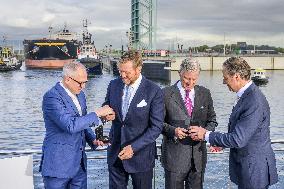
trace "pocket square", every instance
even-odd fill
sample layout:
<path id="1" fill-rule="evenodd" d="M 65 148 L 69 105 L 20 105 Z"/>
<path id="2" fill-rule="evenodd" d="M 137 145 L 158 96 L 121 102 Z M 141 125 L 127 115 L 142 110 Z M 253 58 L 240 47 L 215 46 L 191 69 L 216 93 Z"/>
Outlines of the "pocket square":
<path id="1" fill-rule="evenodd" d="M 142 107 L 147 106 L 147 104 L 145 100 L 144 99 L 139 103 L 138 102 L 137 107 Z"/>

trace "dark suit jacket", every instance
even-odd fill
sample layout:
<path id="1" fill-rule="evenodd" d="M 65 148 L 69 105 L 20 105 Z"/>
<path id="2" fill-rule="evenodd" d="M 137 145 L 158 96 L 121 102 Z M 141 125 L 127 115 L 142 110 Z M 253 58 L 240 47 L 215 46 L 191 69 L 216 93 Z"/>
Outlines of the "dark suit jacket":
<path id="1" fill-rule="evenodd" d="M 115 119 L 112 123 L 112 126 L 109 135 L 111 144 L 108 148 L 108 152 L 107 159 L 110 166 L 114 164 L 118 157 L 119 152 L 127 145 L 131 145 L 135 155 L 130 159 L 122 161 L 125 170 L 130 173 L 144 172 L 148 171 L 154 167 L 156 152 L 156 140 L 162 131 L 164 114 L 163 107 L 163 96 L 160 87 L 143 77 L 140 85 L 136 92 L 136 93 L 131 102 L 124 122 L 122 119 L 122 114 L 121 109 L 124 84 L 120 78 L 111 81 L 108 87 L 105 104 L 107 104 L 114 109 L 116 115 Z M 142 107 L 136 107 L 143 100 L 148 104 Z"/>
<path id="2" fill-rule="evenodd" d="M 191 167 L 192 146 L 187 144 L 182 140 L 175 139 L 175 128 L 180 127 L 184 128 L 188 128 L 191 122 L 197 123 L 202 127 L 206 128 L 207 130 L 214 131 L 217 124 L 216 120 L 216 116 L 213 105 L 213 101 L 209 90 L 203 87 L 198 85 L 194 87 L 195 93 L 194 106 L 191 118 L 188 114 L 183 100 L 179 90 L 176 83 L 174 86 L 167 87 L 163 90 L 164 94 L 165 102 L 165 116 L 163 132 L 162 155 L 161 159 L 163 167 L 168 171 L 177 172 L 188 173 Z M 195 166 L 198 172 L 204 171 L 207 159 L 206 142 L 193 142 L 193 155 Z"/>
<path id="3" fill-rule="evenodd" d="M 99 123 L 97 115 L 94 113 L 87 114 L 87 107 L 84 93 L 82 91 L 78 96 L 78 100 L 82 109 L 82 115 L 81 117 L 75 105 L 62 86 L 58 83 L 46 93 L 43 98 L 42 107 L 44 121 L 45 123 L 46 133 L 42 148 L 43 152 L 40 170 L 43 176 L 47 176 L 61 178 L 71 178 L 79 171 L 81 160 L 83 158 L 85 169 L 87 169 L 87 163 L 85 151 L 86 140 L 92 148 L 96 148 L 92 143 L 95 138 L 94 134 L 90 127 L 93 124 L 97 124 Z"/>
<path id="4" fill-rule="evenodd" d="M 231 180 L 242 188 L 249 188 L 253 189 L 264 188 L 277 182 L 278 178 L 277 173 L 275 155 L 271 147 L 270 132 L 269 125 L 270 127 L 270 110 L 269 105 L 265 97 L 256 85 L 252 84 L 243 94 L 233 109 L 229 119 L 228 129 L 228 133 L 223 134 L 215 132 L 210 133 L 209 138 L 210 144 L 227 148 L 231 148 L 230 153 L 229 167 Z"/>

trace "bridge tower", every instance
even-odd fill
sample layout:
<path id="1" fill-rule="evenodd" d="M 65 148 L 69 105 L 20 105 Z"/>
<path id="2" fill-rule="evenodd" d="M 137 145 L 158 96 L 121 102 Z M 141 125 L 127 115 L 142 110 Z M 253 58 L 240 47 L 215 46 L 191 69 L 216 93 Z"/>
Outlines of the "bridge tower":
<path id="1" fill-rule="evenodd" d="M 156 48 L 156 39 L 157 17 L 157 0 L 131 0 L 131 25 L 130 32 L 132 36 L 131 39 L 132 48 L 139 50 L 144 49 L 155 50 Z"/>

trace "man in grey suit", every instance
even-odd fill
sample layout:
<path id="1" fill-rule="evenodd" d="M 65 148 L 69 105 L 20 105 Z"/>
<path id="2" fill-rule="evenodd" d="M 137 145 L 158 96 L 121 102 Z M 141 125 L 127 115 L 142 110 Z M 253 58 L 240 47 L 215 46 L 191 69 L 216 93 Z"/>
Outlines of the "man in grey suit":
<path id="1" fill-rule="evenodd" d="M 213 101 L 209 90 L 196 84 L 199 77 L 200 69 L 199 63 L 191 58 L 183 61 L 180 67 L 179 73 L 180 77 L 180 81 L 173 85 L 164 89 L 165 107 L 165 116 L 163 132 L 162 155 L 161 159 L 165 172 L 165 189 L 182 189 L 186 188 L 199 189 L 203 187 L 203 181 L 207 157 L 206 142 L 192 141 L 188 134 L 189 125 L 197 125 L 208 130 L 213 131 L 217 125 L 216 116 L 213 105 Z"/>
<path id="2" fill-rule="evenodd" d="M 223 64 L 223 83 L 227 85 L 229 90 L 237 93 L 238 100 L 236 104 L 233 108 L 229 119 L 228 128 L 228 133 L 211 132 L 199 127 L 191 127 L 190 131 L 192 139 L 197 140 L 205 140 L 214 146 L 230 148 L 229 169 L 230 177 L 231 181 L 237 184 L 240 189 L 261 189 L 268 188 L 268 186 L 276 183 L 278 179 L 275 156 L 271 146 L 270 133 L 270 110 L 269 105 L 265 97 L 258 87 L 250 80 L 250 67 L 244 59 L 233 57 L 226 60 Z"/>

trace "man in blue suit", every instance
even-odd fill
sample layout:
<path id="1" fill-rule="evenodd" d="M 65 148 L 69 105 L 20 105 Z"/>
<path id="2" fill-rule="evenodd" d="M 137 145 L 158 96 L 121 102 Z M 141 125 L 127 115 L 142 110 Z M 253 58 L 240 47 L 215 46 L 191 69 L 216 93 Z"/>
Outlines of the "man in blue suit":
<path id="1" fill-rule="evenodd" d="M 93 112 L 87 114 L 87 109 L 85 96 L 82 90 L 84 88 L 87 81 L 87 73 L 85 68 L 81 63 L 72 62 L 71 63 L 65 64 L 63 68 L 63 80 L 59 82 L 44 95 L 42 106 L 43 116 L 45 123 L 46 133 L 42 148 L 43 152 L 40 168 L 43 177 L 43 181 L 46 189 L 64 189 L 68 188 L 77 189 L 87 189 L 87 176 L 86 172 L 87 168 L 87 163 L 85 151 L 86 141 L 93 148 L 98 145 L 102 145 L 102 142 L 97 140 L 90 126 L 100 124 L 100 117 L 107 116 L 110 114 L 114 114 L 113 110 L 108 106 L 102 107 Z"/>
<path id="2" fill-rule="evenodd" d="M 276 165 L 275 155 L 271 146 L 270 131 L 270 107 L 265 97 L 258 87 L 250 80 L 250 67 L 244 59 L 233 57 L 226 60 L 223 64 L 223 83 L 227 85 L 229 90 L 237 93 L 238 100 L 232 110 L 229 120 L 228 129 L 228 133 L 210 132 L 201 127 L 190 127 L 191 137 L 195 140 L 205 140 L 214 146 L 230 148 L 229 170 L 231 181 L 238 185 L 239 189 L 262 189 L 267 188 L 271 185 L 275 184 L 278 180 Z"/>
<path id="3" fill-rule="evenodd" d="M 142 63 L 142 58 L 140 53 L 136 51 L 129 51 L 124 54 L 118 65 L 120 76 L 121 77 L 110 82 L 106 97 L 106 104 L 113 108 L 115 115 L 109 135 L 111 144 L 108 148 L 108 152 L 107 156 L 109 175 L 109 189 L 126 189 L 129 177 L 130 175 L 132 179 L 133 189 L 151 189 L 152 187 L 153 168 L 155 163 L 156 149 L 156 145 L 155 141 L 161 133 L 163 126 L 164 110 L 163 97 L 161 88 L 141 75 Z"/>

